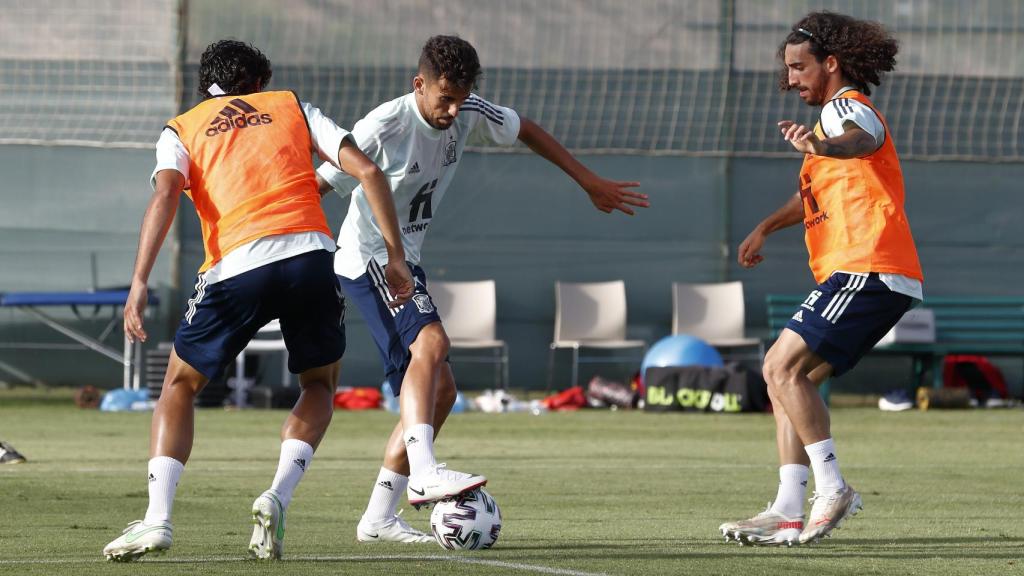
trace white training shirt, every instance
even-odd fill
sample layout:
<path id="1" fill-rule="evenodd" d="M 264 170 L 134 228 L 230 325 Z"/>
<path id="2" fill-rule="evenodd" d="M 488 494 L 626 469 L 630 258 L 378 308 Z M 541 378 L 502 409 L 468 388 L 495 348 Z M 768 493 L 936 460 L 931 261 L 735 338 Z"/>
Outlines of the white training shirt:
<path id="1" fill-rule="evenodd" d="M 885 129 L 878 115 L 868 106 L 856 100 L 848 98 L 836 98 L 835 96 L 822 107 L 820 118 L 821 127 L 827 138 L 838 136 L 845 133 L 844 122 L 852 122 L 875 138 L 876 150 L 885 142 Z M 848 87 L 843 87 L 837 95 L 854 88 Z"/>
<path id="2" fill-rule="evenodd" d="M 330 237 L 320 232 L 300 232 L 264 237 L 234 248 L 218 262 L 201 275 L 206 284 L 213 284 L 267 264 L 301 254 L 317 250 L 333 251 L 335 245 Z M 339 127 L 317 108 L 308 103 L 300 103 L 309 127 L 312 141 L 321 159 L 334 163 L 338 163 L 338 154 L 342 141 L 351 136 L 349 132 Z M 190 159 L 188 151 L 173 130 L 165 128 L 162 132 L 156 146 L 157 163 L 151 176 L 150 185 L 155 188 L 155 179 L 158 172 L 169 169 L 179 171 L 185 177 L 185 187 L 189 188 L 189 173 Z"/>
<path id="3" fill-rule="evenodd" d="M 486 143 L 508 145 L 515 143 L 520 130 L 520 118 L 514 110 L 495 105 L 473 94 L 464 102 L 450 129 L 438 130 L 430 126 L 421 114 L 411 93 L 379 106 L 355 124 L 352 135 L 360 149 L 381 168 L 391 186 L 407 262 L 419 264 L 422 245 L 433 216 L 453 178 L 466 144 Z M 361 185 L 353 178 L 326 162 L 317 171 L 341 195 L 352 193 L 349 210 L 340 230 L 335 261 L 335 272 L 351 280 L 364 274 L 371 259 L 384 266 L 388 260 L 385 244 Z"/>
<path id="4" fill-rule="evenodd" d="M 876 143 L 876 151 L 884 142 L 886 137 L 884 125 L 881 120 L 872 108 L 856 100 L 847 98 L 835 98 L 840 94 L 854 88 L 847 86 L 842 88 L 823 106 L 820 117 L 820 124 L 825 136 L 829 138 L 839 136 L 845 132 L 844 123 L 848 121 L 853 123 L 873 136 Z M 880 273 L 879 278 L 890 290 L 912 297 L 919 301 L 923 300 L 923 289 L 922 284 L 919 280 L 903 275 Z M 849 272 L 837 271 L 849 274 Z"/>

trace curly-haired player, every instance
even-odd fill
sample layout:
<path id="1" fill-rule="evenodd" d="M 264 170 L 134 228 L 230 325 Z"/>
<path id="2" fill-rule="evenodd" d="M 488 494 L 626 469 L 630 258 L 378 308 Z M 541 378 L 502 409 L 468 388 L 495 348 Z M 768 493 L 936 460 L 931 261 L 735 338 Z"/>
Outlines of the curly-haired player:
<path id="1" fill-rule="evenodd" d="M 749 269 L 762 261 L 761 249 L 769 233 L 803 223 L 811 270 L 819 284 L 799 307 L 766 356 L 763 370 L 773 404 L 777 428 L 776 440 L 781 466 L 777 497 L 767 510 L 750 519 L 722 524 L 720 528 L 727 539 L 764 544 L 804 544 L 828 535 L 843 519 L 861 509 L 861 498 L 840 473 L 836 449 L 830 431 L 830 415 L 816 388 L 828 377 L 849 371 L 916 301 L 922 300 L 922 273 L 904 207 L 904 186 L 899 161 L 887 123 L 867 97 L 871 84 L 879 84 L 881 74 L 894 68 L 898 44 L 881 25 L 834 13 L 816 12 L 797 22 L 778 51 L 784 65 L 781 89 L 796 90 L 806 104 L 820 107 L 820 117 L 813 129 L 786 119 L 778 123 L 783 138 L 805 155 L 796 192 L 785 205 L 759 224 L 738 247 L 738 262 Z M 810 466 L 814 473 L 815 491 L 809 517 L 804 524 L 803 503 Z"/>
<path id="2" fill-rule="evenodd" d="M 143 321 L 147 298 L 147 280 L 184 191 L 191 198 L 200 219 L 206 258 L 198 274 L 195 290 L 176 333 L 161 392 L 152 417 L 148 479 L 149 504 L 143 519 L 133 522 L 102 551 L 110 561 L 129 561 L 172 547 L 171 515 L 176 489 L 194 442 L 194 398 L 211 379 L 217 378 L 263 325 L 278 318 L 289 354 L 288 369 L 298 374 L 301 394 L 284 424 L 277 472 L 270 487 L 252 505 L 254 530 L 248 553 L 259 560 L 281 558 L 288 505 L 332 419 L 333 395 L 345 346 L 344 303 L 332 264 L 334 246 L 321 204 L 311 158 L 313 153 L 359 179 L 394 262 L 385 272 L 398 305 L 411 297 L 412 278 L 405 262 L 388 182 L 379 168 L 358 149 L 351 135 L 290 91 L 264 91 L 271 77 L 271 63 L 256 47 L 231 39 L 210 44 L 200 59 L 199 86 L 205 101 L 168 122 L 156 145 L 157 162 L 151 181 L 154 191 L 143 221 L 131 290 L 124 309 L 124 330 L 133 339 L 146 340 Z"/>

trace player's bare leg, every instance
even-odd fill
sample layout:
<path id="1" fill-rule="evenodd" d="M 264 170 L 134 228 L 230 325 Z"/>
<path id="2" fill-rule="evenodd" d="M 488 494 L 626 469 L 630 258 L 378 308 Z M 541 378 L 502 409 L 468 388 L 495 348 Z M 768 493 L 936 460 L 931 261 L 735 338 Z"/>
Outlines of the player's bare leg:
<path id="1" fill-rule="evenodd" d="M 449 350 L 449 341 L 440 322 L 434 322 L 422 328 L 410 348 L 411 357 L 403 381 L 400 401 L 403 438 L 409 463 L 410 479 L 407 494 L 410 502 L 415 508 L 487 484 L 483 476 L 452 471 L 437 463 L 433 452 L 434 424 L 441 371 Z"/>
<path id="2" fill-rule="evenodd" d="M 144 519 L 130 523 L 121 536 L 108 544 L 102 552 L 109 561 L 133 561 L 148 553 L 165 551 L 171 547 L 173 529 L 170 518 L 178 481 L 192 449 L 194 430 L 194 399 L 207 383 L 208 379 L 180 358 L 172 347 L 160 397 L 155 408 L 151 424 L 150 460 L 148 464 L 149 478 L 149 504 Z"/>
<path id="3" fill-rule="evenodd" d="M 796 333 L 785 328 L 765 357 L 764 372 L 770 393 L 784 408 L 797 434 L 805 446 L 830 438 L 830 420 L 828 410 L 818 391 L 817 385 L 808 376 L 826 362 L 810 350 L 802 338 Z"/>
<path id="4" fill-rule="evenodd" d="M 735 540 L 741 544 L 780 545 L 796 545 L 804 526 L 803 504 L 805 499 L 810 460 L 782 402 L 774 395 L 775 387 L 769 387 L 769 395 L 772 401 L 776 430 L 777 447 L 780 465 L 779 472 L 779 484 L 775 500 L 762 512 L 751 518 L 722 524 L 719 529 L 728 541 Z M 807 375 L 816 386 L 820 385 L 830 374 L 832 368 L 823 363 Z"/>
<path id="5" fill-rule="evenodd" d="M 412 527 L 397 514 L 397 507 L 408 486 L 409 463 L 403 437 L 403 428 L 400 421 L 395 427 L 386 446 L 383 465 L 376 480 L 368 505 L 357 527 L 357 540 L 363 542 L 395 541 L 409 543 L 425 543 L 434 541 L 431 536 Z M 435 439 L 446 420 L 456 400 L 456 387 L 450 365 L 444 361 L 440 371 L 440 378 L 435 405 L 433 426 Z"/>
<path id="6" fill-rule="evenodd" d="M 440 371 L 439 385 L 436 391 L 436 397 L 433 414 L 434 439 L 438 435 L 441 428 L 445 422 L 456 400 L 457 391 L 451 367 L 447 362 L 443 362 Z M 404 476 L 408 476 L 410 472 L 408 458 L 402 436 L 403 425 L 401 421 L 395 426 L 387 445 L 384 460 L 384 467 Z"/>
<path id="7" fill-rule="evenodd" d="M 295 439 L 308 443 L 315 449 L 325 435 L 333 415 L 333 399 L 340 373 L 341 361 L 329 365 L 308 370 L 299 375 L 299 382 L 302 390 L 299 398 L 282 427 L 281 436 L 282 440 Z"/>
<path id="8" fill-rule="evenodd" d="M 257 559 L 281 559 L 286 522 L 286 513 L 295 489 L 311 462 L 314 452 L 325 434 L 333 416 L 333 398 L 340 371 L 340 361 L 328 365 L 304 371 L 299 377 L 301 391 L 299 399 L 283 425 L 281 433 L 282 441 L 278 468 L 271 487 L 260 495 L 253 503 L 252 514 L 254 528 L 249 547 L 250 556 Z"/>
<path id="9" fill-rule="evenodd" d="M 828 363 L 811 351 L 800 335 L 788 329 L 784 329 L 766 357 L 764 372 L 770 391 L 783 407 L 810 460 L 815 480 L 815 490 L 812 507 L 806 524 L 800 536 L 800 543 L 804 544 L 826 536 L 847 517 L 855 514 L 862 506 L 859 494 L 845 482 L 840 472 L 834 442 L 831 437 L 829 412 L 817 389 L 819 382 L 811 379 L 812 374 L 826 376 L 832 372 Z"/>
<path id="10" fill-rule="evenodd" d="M 192 448 L 194 432 L 194 402 L 197 395 L 207 385 L 208 379 L 178 356 L 176 351 L 172 348 L 160 397 L 154 410 L 151 427 L 150 458 L 167 457 L 172 458 L 183 464 L 187 462 Z"/>
<path id="11" fill-rule="evenodd" d="M 434 322 L 422 328 L 410 348 L 410 360 L 403 380 L 400 398 L 401 423 L 405 429 L 418 424 L 433 422 L 436 402 L 436 392 L 439 386 L 441 367 L 448 353 L 450 344 L 447 336 L 439 322 Z"/>

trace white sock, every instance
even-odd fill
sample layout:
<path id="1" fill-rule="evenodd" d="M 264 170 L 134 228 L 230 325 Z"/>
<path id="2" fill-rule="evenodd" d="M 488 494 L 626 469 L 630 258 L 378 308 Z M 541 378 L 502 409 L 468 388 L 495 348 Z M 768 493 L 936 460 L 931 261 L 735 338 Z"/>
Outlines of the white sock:
<path id="1" fill-rule="evenodd" d="M 312 460 L 314 451 L 311 445 L 298 439 L 287 439 L 282 441 L 278 468 L 271 487 L 278 496 L 283 507 L 288 507 L 295 489 Z"/>
<path id="2" fill-rule="evenodd" d="M 368 522 L 375 523 L 386 521 L 396 515 L 397 506 L 408 485 L 408 477 L 401 475 L 386 468 L 381 467 L 367 507 L 363 516 Z"/>
<path id="3" fill-rule="evenodd" d="M 772 510 L 789 518 L 796 518 L 803 515 L 803 507 L 809 474 L 809 467 L 798 464 L 784 464 L 779 469 L 779 475 L 780 481 L 776 498 L 772 505 Z"/>
<path id="4" fill-rule="evenodd" d="M 805 450 L 810 458 L 815 480 L 815 491 L 820 494 L 830 494 L 842 489 L 845 485 L 839 467 L 833 439 L 829 438 L 819 442 L 805 446 Z"/>
<path id="5" fill-rule="evenodd" d="M 434 428 L 428 424 L 416 424 L 404 430 L 403 437 L 410 466 L 411 475 L 416 475 L 437 465 L 433 449 Z"/>
<path id="6" fill-rule="evenodd" d="M 164 456 L 158 456 L 149 460 L 148 467 L 148 483 L 149 503 L 144 522 L 149 525 L 170 522 L 171 514 L 177 486 L 184 467 L 182 463 L 173 458 Z"/>

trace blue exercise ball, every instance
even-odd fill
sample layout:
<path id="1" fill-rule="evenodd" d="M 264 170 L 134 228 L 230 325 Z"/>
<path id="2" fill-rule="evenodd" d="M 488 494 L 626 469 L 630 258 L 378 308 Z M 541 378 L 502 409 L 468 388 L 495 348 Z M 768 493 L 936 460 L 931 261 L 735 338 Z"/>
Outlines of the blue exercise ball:
<path id="1" fill-rule="evenodd" d="M 701 339 L 688 335 L 681 334 L 668 336 L 658 341 L 649 349 L 644 358 L 641 367 L 641 376 L 645 374 L 648 367 L 704 366 L 709 367 L 718 367 L 723 366 L 722 358 L 716 349 Z"/>

